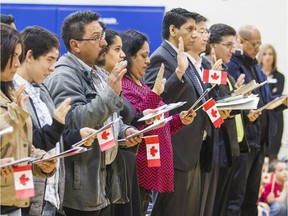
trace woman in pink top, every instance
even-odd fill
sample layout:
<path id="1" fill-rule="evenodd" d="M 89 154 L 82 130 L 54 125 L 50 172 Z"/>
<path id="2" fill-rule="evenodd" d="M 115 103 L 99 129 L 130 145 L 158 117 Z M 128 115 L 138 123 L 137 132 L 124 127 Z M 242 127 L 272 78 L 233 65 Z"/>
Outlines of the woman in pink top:
<path id="1" fill-rule="evenodd" d="M 160 95 L 164 91 L 165 79 L 163 79 L 164 65 L 161 68 L 154 86 L 152 90 L 144 83 L 141 80 L 146 71 L 147 67 L 150 62 L 149 57 L 149 49 L 148 38 L 143 34 L 137 31 L 131 30 L 122 33 L 121 36 L 123 44 L 123 49 L 128 63 L 127 72 L 122 81 L 122 95 L 129 100 L 134 107 L 136 114 L 141 112 L 146 109 L 154 109 L 163 105 L 164 103 Z M 137 168 L 139 183 L 141 191 L 141 198 L 143 210 L 146 211 L 149 200 L 145 200 L 145 197 L 153 191 L 160 192 L 173 192 L 174 188 L 174 179 L 173 156 L 171 138 L 176 132 L 186 125 L 191 123 L 195 115 L 194 111 L 188 114 L 187 111 L 183 111 L 179 114 L 173 115 L 172 120 L 164 126 L 146 133 L 145 136 L 154 135 L 158 135 L 159 137 L 161 166 L 157 167 L 148 167 L 147 165 L 146 146 L 144 141 L 139 145 L 137 157 Z M 188 64 L 186 54 L 185 56 L 184 52 L 180 47 L 178 57 L 178 67 L 183 67 L 185 72 Z M 140 130 L 148 126 L 146 125 L 138 126 L 139 131 Z M 165 112 L 165 118 L 169 116 L 169 114 Z"/>

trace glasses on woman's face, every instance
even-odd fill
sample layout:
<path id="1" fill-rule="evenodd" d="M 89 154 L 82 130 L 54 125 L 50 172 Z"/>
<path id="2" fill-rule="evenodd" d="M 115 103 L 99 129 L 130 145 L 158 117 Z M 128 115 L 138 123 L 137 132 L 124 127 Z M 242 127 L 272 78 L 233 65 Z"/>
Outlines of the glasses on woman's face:
<path id="1" fill-rule="evenodd" d="M 95 43 L 99 40 L 100 42 L 100 40 L 104 40 L 106 35 L 106 33 L 104 32 L 100 35 L 98 35 L 93 38 L 82 38 L 76 39 L 74 40 L 83 41 L 94 41 Z"/>
<path id="2" fill-rule="evenodd" d="M 250 43 L 253 47 L 255 49 L 259 48 L 261 45 L 262 44 L 260 40 L 260 42 L 253 42 L 250 40 L 246 38 L 243 38 L 242 36 L 242 38 Z"/>

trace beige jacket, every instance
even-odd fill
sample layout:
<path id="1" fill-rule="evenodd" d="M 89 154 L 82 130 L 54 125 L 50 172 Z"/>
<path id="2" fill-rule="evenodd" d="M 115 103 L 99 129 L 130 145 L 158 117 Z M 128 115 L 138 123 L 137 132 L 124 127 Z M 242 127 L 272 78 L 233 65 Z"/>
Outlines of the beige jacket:
<path id="1" fill-rule="evenodd" d="M 46 153 L 45 151 L 37 149 L 32 145 L 32 124 L 29 113 L 18 106 L 15 102 L 11 102 L 4 94 L 1 90 L 0 93 L 0 131 L 10 126 L 14 127 L 13 128 L 13 132 L 2 136 L 0 144 L 0 149 L 1 159 L 3 158 L 12 157 L 16 160 L 29 156 L 38 158 L 42 158 Z M 1 180 L 1 205 L 9 206 L 28 207 L 30 204 L 30 199 L 15 199 L 14 176 L 12 175 L 7 178 L 0 176 Z M 32 167 L 33 174 L 39 177 L 45 178 L 49 177 L 53 175 L 55 171 L 49 174 L 43 173 L 37 165 L 33 165 Z"/>

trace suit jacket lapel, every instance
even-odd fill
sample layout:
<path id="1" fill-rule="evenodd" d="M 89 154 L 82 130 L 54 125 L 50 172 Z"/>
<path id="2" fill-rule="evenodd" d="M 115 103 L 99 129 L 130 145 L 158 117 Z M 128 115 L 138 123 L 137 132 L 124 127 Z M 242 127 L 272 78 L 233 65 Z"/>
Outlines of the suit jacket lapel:
<path id="1" fill-rule="evenodd" d="M 172 56 L 172 57 L 176 59 L 176 65 L 177 63 L 177 53 L 172 46 L 165 41 L 163 41 L 161 45 L 161 46 L 169 52 Z"/>

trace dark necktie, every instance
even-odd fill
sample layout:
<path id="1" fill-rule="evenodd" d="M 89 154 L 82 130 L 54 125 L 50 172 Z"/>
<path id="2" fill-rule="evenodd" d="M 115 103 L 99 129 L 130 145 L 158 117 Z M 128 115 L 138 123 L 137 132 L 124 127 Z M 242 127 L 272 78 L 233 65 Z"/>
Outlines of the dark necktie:
<path id="1" fill-rule="evenodd" d="M 203 89 L 200 81 L 196 74 L 197 72 L 198 71 L 194 70 L 193 66 L 190 66 L 190 71 L 195 84 L 196 89 L 201 96 L 203 93 Z M 211 128 L 211 124 L 209 122 L 208 115 L 205 115 L 204 122 L 205 120 L 204 129 L 211 138 L 212 129 Z M 206 100 L 204 97 L 202 100 L 202 103 L 205 103 L 206 101 Z"/>
<path id="2" fill-rule="evenodd" d="M 193 66 L 190 66 L 190 71 L 195 84 L 196 90 L 198 91 L 199 95 L 202 95 L 203 93 L 204 92 L 200 81 L 196 74 L 197 72 L 198 71 L 194 70 Z M 202 100 L 202 104 L 203 103 L 206 101 L 204 97 Z"/>

